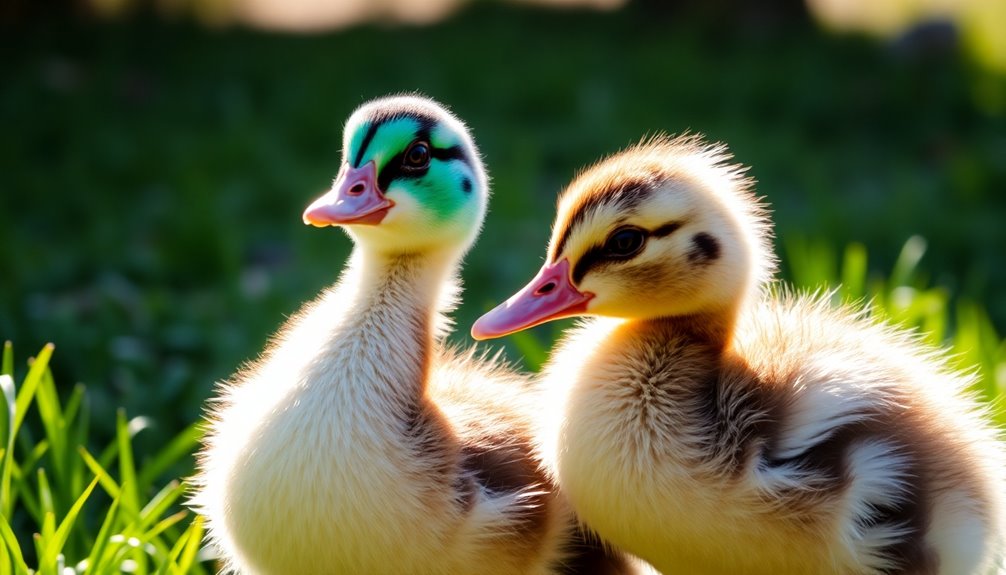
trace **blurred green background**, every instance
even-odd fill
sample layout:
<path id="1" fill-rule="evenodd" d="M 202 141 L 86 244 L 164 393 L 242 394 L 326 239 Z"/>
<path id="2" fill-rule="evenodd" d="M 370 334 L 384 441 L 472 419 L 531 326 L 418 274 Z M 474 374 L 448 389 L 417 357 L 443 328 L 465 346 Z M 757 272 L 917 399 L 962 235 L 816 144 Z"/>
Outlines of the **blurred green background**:
<path id="1" fill-rule="evenodd" d="M 1006 333 L 1006 79 L 969 41 L 966 26 L 945 22 L 912 24 L 885 37 L 829 30 L 798 2 L 661 2 L 654 0 L 598 11 L 479 1 L 459 7 L 439 21 L 420 26 L 373 21 L 344 28 L 295 33 L 254 29 L 207 10 L 138 6 L 14 3 L 0 13 L 0 338 L 13 340 L 23 355 L 54 341 L 54 378 L 63 387 L 83 380 L 89 387 L 94 425 L 111 433 L 116 406 L 150 417 L 149 443 L 161 443 L 198 417 L 214 383 L 257 354 L 270 332 L 339 273 L 351 244 L 339 231 L 310 229 L 299 221 L 303 207 L 328 185 L 338 169 L 342 121 L 365 100 L 392 92 L 419 91 L 446 103 L 470 125 L 492 174 L 494 195 L 483 235 L 467 261 L 457 341 L 466 341 L 469 322 L 523 284 L 540 265 L 557 194 L 578 168 L 654 132 L 696 131 L 728 144 L 773 207 L 784 277 L 793 277 L 793 258 L 830 268 L 850 241 L 866 245 L 871 274 L 886 275 L 910 235 L 927 239 L 923 278 L 952 300 L 984 305 L 999 333 Z M 508 354 L 534 367 L 543 353 L 519 342 Z M 563 325 L 535 329 L 542 350 Z"/>

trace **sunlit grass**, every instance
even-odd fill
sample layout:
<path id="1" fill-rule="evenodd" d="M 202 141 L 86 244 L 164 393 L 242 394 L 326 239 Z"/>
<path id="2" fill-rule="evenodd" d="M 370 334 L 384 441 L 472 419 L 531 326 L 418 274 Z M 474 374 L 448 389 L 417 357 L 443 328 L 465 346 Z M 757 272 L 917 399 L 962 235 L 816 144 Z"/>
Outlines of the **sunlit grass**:
<path id="1" fill-rule="evenodd" d="M 976 390 L 984 400 L 992 402 L 994 412 L 1000 424 L 1006 424 L 1006 406 L 1000 397 L 1006 389 L 1006 341 L 1001 339 L 985 309 L 977 302 L 962 300 L 954 302 L 945 288 L 931 285 L 920 265 L 928 245 L 922 237 L 914 236 L 905 243 L 891 272 L 885 277 L 869 277 L 867 250 L 860 244 L 849 244 L 841 253 L 825 243 L 793 240 L 786 245 L 786 254 L 793 283 L 798 287 L 808 289 L 827 289 L 836 285 L 835 302 L 858 303 L 892 323 L 917 331 L 928 345 L 948 348 L 958 369 L 976 372 Z"/>
<path id="2" fill-rule="evenodd" d="M 131 439 L 147 425 L 143 417 L 128 419 L 122 409 L 118 413 L 115 439 L 101 450 L 92 453 L 87 396 L 84 386 L 78 384 L 62 403 L 48 366 L 54 347 L 47 344 L 30 362 L 30 367 L 19 385 L 15 385 L 13 348 L 9 342 L 4 345 L 0 383 L 4 397 L 0 429 L 0 575 L 37 573 L 47 575 L 122 573 L 157 574 L 205 573 L 197 558 L 203 531 L 203 520 L 177 507 L 186 487 L 177 479 L 159 486 L 160 475 L 195 449 L 199 428 L 191 425 L 159 452 L 137 464 Z M 43 430 L 37 437 L 32 428 Z"/>

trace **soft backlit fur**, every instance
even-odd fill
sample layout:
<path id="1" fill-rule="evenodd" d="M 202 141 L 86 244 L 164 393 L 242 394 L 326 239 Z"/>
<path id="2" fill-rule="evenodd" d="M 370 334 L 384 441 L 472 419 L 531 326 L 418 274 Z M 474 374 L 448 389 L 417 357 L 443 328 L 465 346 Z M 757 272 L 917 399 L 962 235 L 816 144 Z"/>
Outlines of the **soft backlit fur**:
<path id="1" fill-rule="evenodd" d="M 598 316 L 569 331 L 552 354 L 544 375 L 545 400 L 539 430 L 542 457 L 583 521 L 613 543 L 645 559 L 663 572 L 696 575 L 966 575 L 1002 572 L 1004 457 L 997 431 L 966 389 L 973 379 L 949 368 L 945 354 L 928 349 L 912 335 L 878 323 L 857 310 L 830 307 L 825 296 L 796 295 L 766 287 L 773 269 L 765 212 L 721 147 L 707 147 L 694 137 L 674 140 L 657 138 L 608 159 L 582 173 L 562 196 L 548 256 L 550 263 L 568 257 L 571 269 L 615 230 L 628 225 L 653 230 L 677 221 L 663 237 L 651 236 L 638 256 L 629 260 L 595 263 L 574 282 L 578 289 L 595 294 L 585 313 Z"/>
<path id="2" fill-rule="evenodd" d="M 199 468 L 194 505 L 207 517 L 210 537 L 231 572 L 269 574 L 533 574 L 574 573 L 584 561 L 594 561 L 602 573 L 619 573 L 629 565 L 583 538 L 566 503 L 555 492 L 533 456 L 529 414 L 537 402 L 522 377 L 493 360 L 445 349 L 442 340 L 446 320 L 439 314 L 452 305 L 458 261 L 478 232 L 487 193 L 485 176 L 475 148 L 462 124 L 436 104 L 411 96 L 365 104 L 348 122 L 344 158 L 353 163 L 367 124 L 391 117 L 435 119 L 433 143 L 462 146 L 466 161 L 437 172 L 436 180 L 391 182 L 383 192 L 396 203 L 380 224 L 351 226 L 357 248 L 337 284 L 303 307 L 279 331 L 262 355 L 222 385 L 213 406 Z M 384 169 L 398 135 L 364 158 Z M 447 186 L 471 177 L 471 191 L 447 190 Z M 456 198 L 460 205 L 444 206 L 444 198 Z"/>
<path id="3" fill-rule="evenodd" d="M 618 317 L 643 317 L 681 315 L 739 305 L 772 274 L 774 267 L 764 210 L 750 191 L 741 167 L 729 164 L 724 146 L 705 146 L 695 137 L 669 138 L 657 137 L 585 170 L 566 190 L 560 200 L 549 255 L 551 261 L 567 258 L 574 265 L 586 251 L 603 243 L 610 233 L 627 224 L 649 230 L 673 223 L 682 226 L 664 237 L 650 237 L 643 253 L 627 262 L 605 265 L 586 275 L 576 287 L 596 295 L 588 306 L 589 313 Z M 693 235 L 716 229 L 721 252 L 715 265 L 695 265 L 689 261 Z M 643 285 L 660 285 L 658 290 L 638 289 Z"/>

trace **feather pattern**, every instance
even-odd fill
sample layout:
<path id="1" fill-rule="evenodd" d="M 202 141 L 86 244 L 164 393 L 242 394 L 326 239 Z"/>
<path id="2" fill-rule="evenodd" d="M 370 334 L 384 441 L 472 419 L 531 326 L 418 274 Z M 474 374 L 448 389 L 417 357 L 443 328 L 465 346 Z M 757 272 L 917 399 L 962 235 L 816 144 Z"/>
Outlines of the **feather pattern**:
<path id="1" fill-rule="evenodd" d="M 602 259 L 571 279 L 570 290 L 591 295 L 583 313 L 594 316 L 568 332 L 553 351 L 541 380 L 549 409 L 540 411 L 537 436 L 543 461 L 584 522 L 614 544 L 647 560 L 662 572 L 691 574 L 974 575 L 1003 572 L 1006 476 L 1000 432 L 969 392 L 972 376 L 952 370 L 944 352 L 927 348 L 918 337 L 871 318 L 863 308 L 832 307 L 830 294 L 797 294 L 769 282 L 775 266 L 766 211 L 722 146 L 709 146 L 693 136 L 675 139 L 656 137 L 599 163 L 580 174 L 561 196 L 546 267 L 567 258 L 570 270 L 587 254 Z M 603 260 L 607 237 L 626 227 L 645 231 L 644 242 L 632 255 Z"/>

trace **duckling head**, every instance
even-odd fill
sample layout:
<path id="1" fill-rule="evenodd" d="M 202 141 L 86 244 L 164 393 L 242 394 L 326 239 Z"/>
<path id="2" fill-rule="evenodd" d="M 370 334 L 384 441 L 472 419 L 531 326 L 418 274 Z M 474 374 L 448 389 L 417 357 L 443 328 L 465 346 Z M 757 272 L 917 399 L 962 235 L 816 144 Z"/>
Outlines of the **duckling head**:
<path id="1" fill-rule="evenodd" d="M 734 315 L 745 299 L 752 296 L 774 272 L 774 260 L 769 246 L 770 230 L 764 207 L 750 190 L 751 183 L 721 145 L 707 145 L 697 136 L 656 137 L 607 158 L 578 175 L 561 195 L 544 266 L 533 280 L 513 297 L 479 319 L 471 330 L 476 340 L 498 337 L 555 319 L 578 315 L 597 315 L 628 319 L 647 319 L 682 316 Z"/>
<path id="2" fill-rule="evenodd" d="M 479 231 L 485 212 L 488 193 L 487 177 L 477 149 L 464 124 L 437 102 L 419 96 L 403 95 L 382 98 L 365 103 L 352 114 L 344 126 L 343 155 L 340 170 L 330 190 L 312 203 L 304 212 L 303 219 L 306 224 L 322 227 L 332 225 L 343 227 L 356 243 L 387 253 L 396 254 L 443 250 L 464 252 L 473 242 Z"/>

